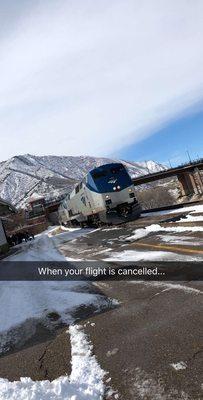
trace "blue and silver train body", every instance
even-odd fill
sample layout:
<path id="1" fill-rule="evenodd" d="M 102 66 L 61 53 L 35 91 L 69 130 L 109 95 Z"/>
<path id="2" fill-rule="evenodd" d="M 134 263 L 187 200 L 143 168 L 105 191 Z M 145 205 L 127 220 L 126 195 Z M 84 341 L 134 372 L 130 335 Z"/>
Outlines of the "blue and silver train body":
<path id="1" fill-rule="evenodd" d="M 103 223 L 106 224 L 116 224 L 132 220 L 138 218 L 141 212 L 141 208 L 136 198 L 135 189 L 132 181 L 125 167 L 122 163 L 111 163 L 103 165 L 92 170 L 86 176 L 63 201 L 59 208 L 59 220 L 61 224 L 68 225 L 75 225 L 77 224 L 82 226 L 89 225 L 97 226 Z"/>

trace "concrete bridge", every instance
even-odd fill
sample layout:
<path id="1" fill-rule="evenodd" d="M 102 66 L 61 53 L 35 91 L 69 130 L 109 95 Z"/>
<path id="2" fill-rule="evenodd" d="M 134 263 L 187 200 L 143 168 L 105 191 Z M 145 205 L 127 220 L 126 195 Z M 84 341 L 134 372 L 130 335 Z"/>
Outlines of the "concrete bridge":
<path id="1" fill-rule="evenodd" d="M 137 177 L 132 179 L 135 186 L 144 184 L 172 177 L 177 177 L 180 187 L 182 197 L 188 196 L 199 195 L 203 195 L 203 177 L 201 173 L 203 169 L 203 161 L 199 161 L 183 166 L 181 166 L 158 172 Z"/>

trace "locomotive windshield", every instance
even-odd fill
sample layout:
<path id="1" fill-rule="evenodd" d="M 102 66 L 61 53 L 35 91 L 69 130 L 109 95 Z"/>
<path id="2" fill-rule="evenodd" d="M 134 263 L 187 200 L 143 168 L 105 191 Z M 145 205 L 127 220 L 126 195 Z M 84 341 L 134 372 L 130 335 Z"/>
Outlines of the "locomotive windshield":
<path id="1" fill-rule="evenodd" d="M 92 175 L 95 181 L 96 180 L 97 180 L 103 177 L 107 176 L 107 172 L 105 171 L 101 172 L 103 171 L 99 171 L 97 172 L 93 172 Z"/>
<path id="2" fill-rule="evenodd" d="M 88 187 L 92 190 L 100 193 L 111 192 L 115 191 L 115 185 L 120 187 L 120 191 L 121 190 L 131 185 L 132 185 L 132 181 L 125 167 L 121 164 L 111 163 L 113 164 L 104 165 L 93 170 L 87 175 L 87 183 Z"/>

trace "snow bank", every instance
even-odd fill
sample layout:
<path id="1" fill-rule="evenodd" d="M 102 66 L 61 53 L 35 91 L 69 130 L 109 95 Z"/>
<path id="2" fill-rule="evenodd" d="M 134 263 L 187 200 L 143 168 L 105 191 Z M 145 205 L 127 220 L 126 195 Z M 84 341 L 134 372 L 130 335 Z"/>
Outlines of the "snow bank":
<path id="1" fill-rule="evenodd" d="M 80 384 L 80 388 L 79 390 L 86 394 L 88 399 L 101 399 L 104 393 L 104 387 L 103 380 L 105 373 L 100 367 L 94 355 L 92 355 L 92 345 L 88 341 L 80 326 L 70 326 L 69 331 L 71 339 L 72 357 L 72 371 L 70 377 L 70 383 Z"/>
<path id="2" fill-rule="evenodd" d="M 98 364 L 94 355 L 92 355 L 92 347 L 80 326 L 70 326 L 69 330 L 71 343 L 72 363 L 72 371 L 70 377 L 64 376 L 58 378 L 51 382 L 47 380 L 43 381 L 33 381 L 29 378 L 21 378 L 20 381 L 10 382 L 6 379 L 0 379 L 0 400 L 26 400 L 30 399 L 35 400 L 102 400 L 105 388 L 104 386 L 103 379 L 105 373 Z"/>

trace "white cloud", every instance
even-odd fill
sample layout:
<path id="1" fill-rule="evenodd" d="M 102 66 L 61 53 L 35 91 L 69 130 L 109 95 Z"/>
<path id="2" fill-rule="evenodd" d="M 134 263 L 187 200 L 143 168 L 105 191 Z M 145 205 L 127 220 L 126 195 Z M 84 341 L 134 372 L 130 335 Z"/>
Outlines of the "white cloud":
<path id="1" fill-rule="evenodd" d="M 202 58 L 203 26 L 202 22 L 203 2 L 199 0 L 160 1 L 106 0 L 66 1 L 47 0 L 38 3 L 33 1 L 33 6 L 22 15 L 17 20 L 0 39 L 1 60 L 0 65 L 0 125 L 1 139 L 0 160 L 15 154 L 28 152 L 42 154 L 106 154 L 117 151 L 125 144 L 138 141 L 152 132 L 154 128 L 181 113 L 202 98 L 203 69 Z"/>

